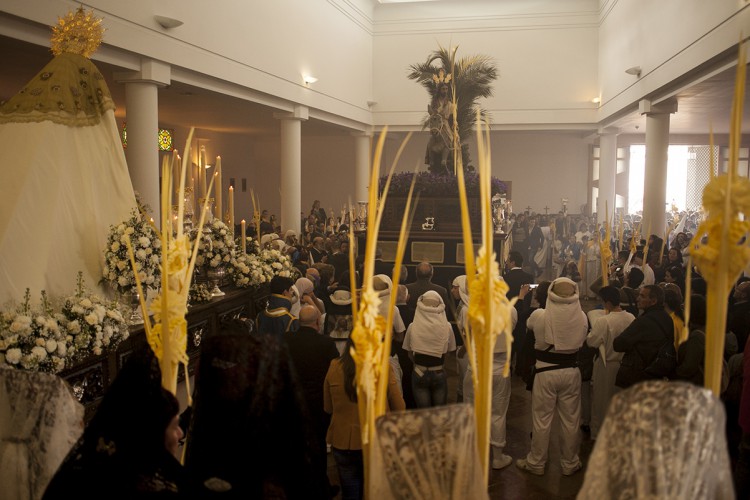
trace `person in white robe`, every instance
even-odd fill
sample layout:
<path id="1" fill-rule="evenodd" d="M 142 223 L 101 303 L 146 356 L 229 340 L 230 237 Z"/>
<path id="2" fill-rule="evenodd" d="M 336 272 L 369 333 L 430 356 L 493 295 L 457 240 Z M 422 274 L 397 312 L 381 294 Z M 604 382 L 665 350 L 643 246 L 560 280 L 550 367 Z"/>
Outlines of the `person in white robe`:
<path id="1" fill-rule="evenodd" d="M 593 387 L 593 392 L 590 429 L 591 428 L 591 439 L 596 439 L 600 430 L 611 399 L 615 392 L 615 381 L 623 354 L 613 350 L 612 344 L 615 338 L 630 325 L 635 318 L 632 314 L 620 308 L 620 293 L 618 289 L 612 286 L 605 286 L 598 291 L 604 306 L 604 312 L 596 319 L 591 322 L 592 327 L 586 341 L 590 347 L 598 349 L 599 352 L 594 362 L 592 381 Z"/>

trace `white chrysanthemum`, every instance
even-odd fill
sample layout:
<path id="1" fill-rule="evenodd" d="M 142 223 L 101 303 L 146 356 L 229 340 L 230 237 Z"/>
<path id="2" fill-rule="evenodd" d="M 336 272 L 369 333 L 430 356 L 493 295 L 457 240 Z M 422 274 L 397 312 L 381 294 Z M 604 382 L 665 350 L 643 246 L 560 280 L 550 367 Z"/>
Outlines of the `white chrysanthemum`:
<path id="1" fill-rule="evenodd" d="M 31 349 L 31 356 L 35 358 L 38 362 L 44 361 L 47 357 L 47 351 L 44 347 L 40 346 L 36 346 Z"/>
<path id="2" fill-rule="evenodd" d="M 78 320 L 73 320 L 67 324 L 67 329 L 70 333 L 74 334 L 78 334 L 81 330 L 81 326 Z"/>
<path id="3" fill-rule="evenodd" d="M 12 348 L 7 350 L 5 357 L 6 362 L 13 365 L 18 364 L 21 358 L 22 354 L 21 349 L 17 348 Z"/>
<path id="4" fill-rule="evenodd" d="M 93 305 L 90 299 L 88 298 L 84 298 L 79 301 L 80 306 L 81 306 L 85 308 L 89 308 Z"/>
<path id="5" fill-rule="evenodd" d="M 89 313 L 91 314 L 87 314 L 84 318 L 86 322 L 90 325 L 95 325 L 99 323 L 99 319 L 97 315 L 94 313 Z"/>
<path id="6" fill-rule="evenodd" d="M 146 236 L 142 236 L 138 238 L 138 241 L 141 246 L 145 248 L 150 247 L 151 242 L 150 242 L 149 238 L 145 237 Z"/>

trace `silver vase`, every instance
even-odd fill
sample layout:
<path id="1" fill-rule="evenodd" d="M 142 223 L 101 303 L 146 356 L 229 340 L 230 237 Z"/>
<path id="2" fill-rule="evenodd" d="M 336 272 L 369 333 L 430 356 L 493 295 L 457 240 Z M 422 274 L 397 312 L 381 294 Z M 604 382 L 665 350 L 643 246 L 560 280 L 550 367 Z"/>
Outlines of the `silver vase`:
<path id="1" fill-rule="evenodd" d="M 139 325 L 144 323 L 144 321 L 141 313 L 140 296 L 136 288 L 134 288 L 127 296 L 129 300 L 130 314 L 126 321 L 130 325 Z"/>
<path id="2" fill-rule="evenodd" d="M 208 266 L 207 274 L 210 285 L 212 285 L 211 293 L 213 297 L 225 296 L 225 294 L 219 287 L 223 280 L 226 275 L 226 269 L 224 265 L 220 265 L 214 268 Z"/>

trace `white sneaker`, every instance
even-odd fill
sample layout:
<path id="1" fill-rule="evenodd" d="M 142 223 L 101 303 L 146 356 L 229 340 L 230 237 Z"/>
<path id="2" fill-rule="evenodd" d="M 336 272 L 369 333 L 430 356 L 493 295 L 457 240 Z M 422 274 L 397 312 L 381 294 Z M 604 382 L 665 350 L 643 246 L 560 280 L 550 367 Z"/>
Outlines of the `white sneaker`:
<path id="1" fill-rule="evenodd" d="M 502 469 L 510 465 L 513 460 L 511 456 L 504 454 L 499 454 L 493 457 L 491 465 L 492 469 L 496 469 L 497 470 Z"/>
<path id="2" fill-rule="evenodd" d="M 528 463 L 526 459 L 518 459 L 516 462 L 516 466 L 521 469 L 534 475 L 540 476 L 544 476 L 544 469 L 540 469 L 532 468 Z"/>

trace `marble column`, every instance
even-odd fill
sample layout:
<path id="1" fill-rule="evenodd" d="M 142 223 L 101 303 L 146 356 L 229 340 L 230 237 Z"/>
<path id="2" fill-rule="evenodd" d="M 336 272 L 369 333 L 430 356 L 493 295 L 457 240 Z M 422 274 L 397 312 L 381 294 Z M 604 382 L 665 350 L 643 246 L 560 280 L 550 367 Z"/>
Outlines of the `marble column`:
<path id="1" fill-rule="evenodd" d="M 301 122 L 308 120 L 308 107 L 296 105 L 293 111 L 288 113 L 275 113 L 274 117 L 280 120 L 281 138 L 280 142 L 281 152 L 280 156 L 281 162 L 281 205 L 280 222 L 282 231 L 293 230 L 300 234 L 301 230 Z"/>
<path id="2" fill-rule="evenodd" d="M 611 221 L 615 208 L 615 193 L 617 158 L 617 129 L 608 128 L 600 130 L 599 149 L 600 147 L 599 162 L 599 174 L 598 195 L 596 207 L 597 215 L 597 222 L 603 225 L 606 224 L 605 217 L 606 209 Z"/>
<path id="3" fill-rule="evenodd" d="M 127 136 L 126 158 L 133 188 L 139 195 L 141 201 L 151 207 L 155 224 L 160 225 L 159 209 L 160 205 L 159 183 L 160 171 L 158 145 L 158 88 L 168 85 L 171 81 L 171 69 L 169 65 L 149 59 L 142 59 L 140 71 L 115 74 L 115 80 L 125 86 Z"/>
<path id="4" fill-rule="evenodd" d="M 646 141 L 642 237 L 648 239 L 648 233 L 649 227 L 652 233 L 664 238 L 666 218 L 666 196 L 670 114 L 677 112 L 677 102 L 675 98 L 656 105 L 646 99 L 639 102 L 639 112 L 646 115 Z"/>
<path id="5" fill-rule="evenodd" d="M 352 202 L 356 208 L 356 203 L 361 201 L 364 202 L 368 200 L 368 191 L 370 171 L 371 153 L 371 143 L 372 135 L 367 132 L 355 132 L 351 134 L 355 137 L 355 182 Z"/>

